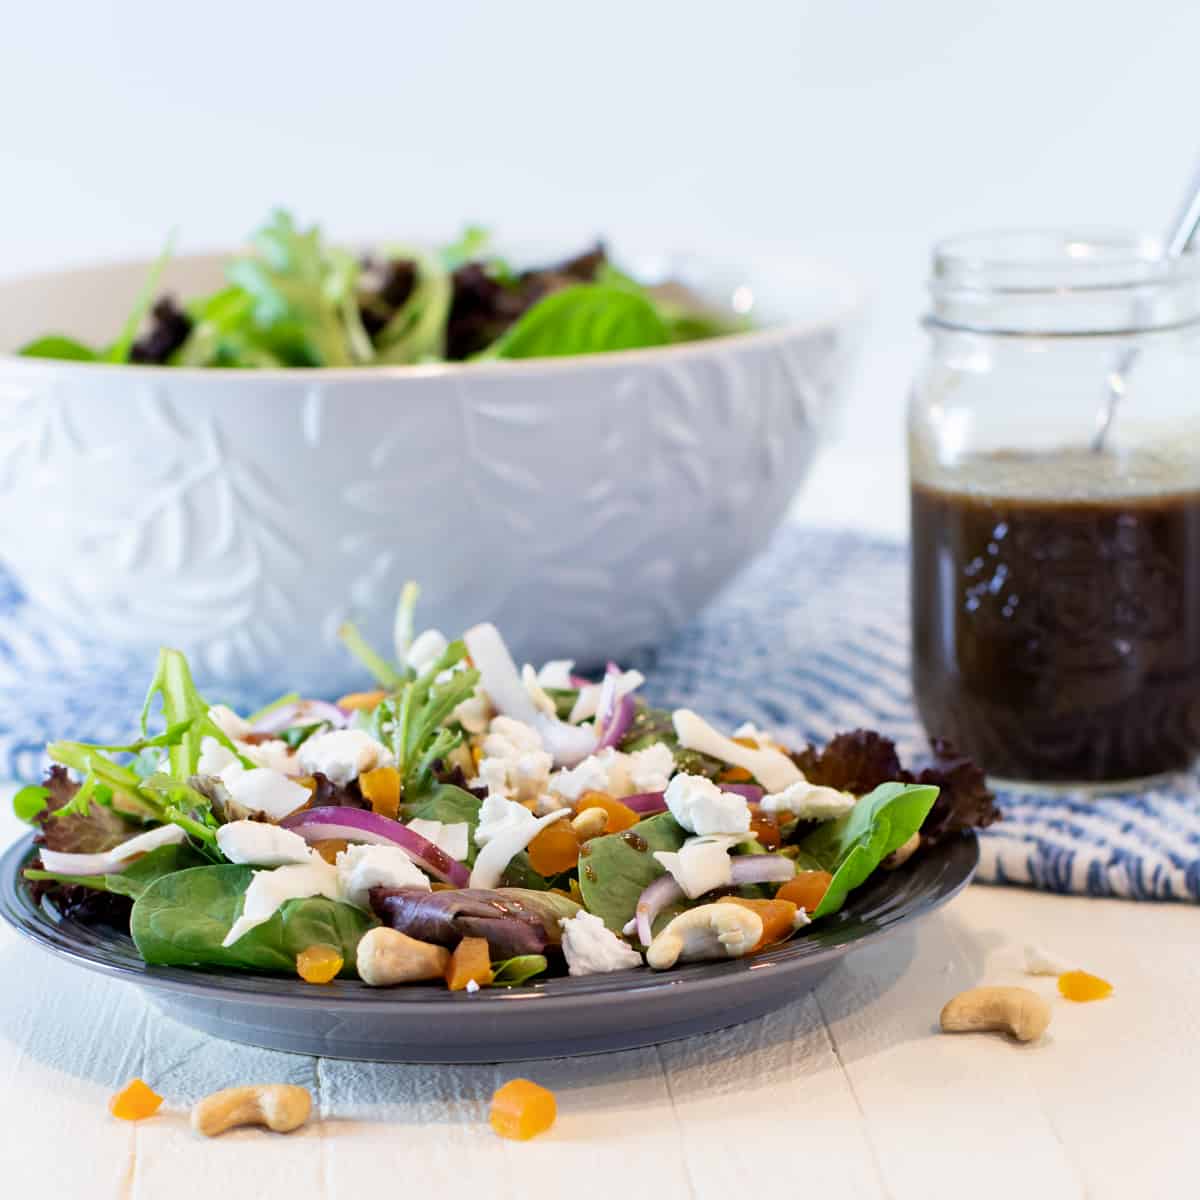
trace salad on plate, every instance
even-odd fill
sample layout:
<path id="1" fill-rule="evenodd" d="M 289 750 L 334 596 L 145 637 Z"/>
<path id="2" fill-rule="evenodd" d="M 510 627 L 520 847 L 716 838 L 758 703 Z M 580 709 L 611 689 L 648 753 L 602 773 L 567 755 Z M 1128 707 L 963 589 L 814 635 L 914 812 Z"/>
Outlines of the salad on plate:
<path id="1" fill-rule="evenodd" d="M 36 856 L 24 876 L 43 904 L 77 920 L 126 928 L 146 964 L 283 972 L 315 984 L 341 977 L 376 986 L 439 980 L 455 991 L 518 985 L 545 975 L 667 970 L 692 961 L 742 958 L 787 941 L 841 908 L 855 887 L 942 839 L 999 818 L 980 771 L 936 742 L 932 761 L 918 772 L 903 768 L 889 739 L 863 729 L 796 751 L 749 724 L 726 734 L 689 709 L 659 710 L 641 698 L 642 674 L 610 664 L 600 679 L 581 678 L 566 660 L 518 668 L 497 628 L 481 623 L 452 642 L 434 629 L 412 638 L 416 588 L 407 587 L 398 612 L 395 662 L 370 647 L 352 625 L 342 639 L 374 677 L 374 687 L 330 702 L 288 695 L 245 717 L 200 696 L 182 653 L 163 649 L 141 714 L 141 735 L 120 746 L 53 741 L 46 781 L 16 794 L 16 814 L 36 827 Z"/>
<path id="2" fill-rule="evenodd" d="M 279 210 L 253 236 L 249 250 L 226 263 L 224 286 L 209 294 L 178 299 L 160 291 L 160 280 L 171 252 L 171 241 L 151 270 L 123 325 L 107 345 L 90 345 L 61 330 L 50 331 L 18 349 L 22 356 L 75 361 L 178 367 L 286 368 L 360 367 L 552 357 L 654 347 L 721 336 L 751 328 L 744 314 L 718 306 L 675 280 L 647 286 L 612 262 L 600 242 L 569 259 L 539 267 L 518 266 L 492 249 L 487 231 L 470 226 L 456 242 L 432 249 L 414 245 L 386 245 L 363 255 L 327 243 L 318 228 L 301 229 L 288 212 Z"/>

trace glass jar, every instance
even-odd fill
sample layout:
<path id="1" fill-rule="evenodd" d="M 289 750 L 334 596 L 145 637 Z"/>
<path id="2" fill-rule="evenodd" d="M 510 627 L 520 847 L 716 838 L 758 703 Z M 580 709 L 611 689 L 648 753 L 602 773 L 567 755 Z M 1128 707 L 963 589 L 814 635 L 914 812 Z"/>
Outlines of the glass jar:
<path id="1" fill-rule="evenodd" d="M 911 581 L 914 690 L 929 736 L 947 738 L 998 780 L 1025 784 L 1108 785 L 1187 767 L 1200 751 L 1200 258 L 1164 259 L 1156 240 L 1120 233 L 1008 232 L 951 239 L 934 249 L 930 354 L 917 376 L 908 411 L 912 536 Z"/>

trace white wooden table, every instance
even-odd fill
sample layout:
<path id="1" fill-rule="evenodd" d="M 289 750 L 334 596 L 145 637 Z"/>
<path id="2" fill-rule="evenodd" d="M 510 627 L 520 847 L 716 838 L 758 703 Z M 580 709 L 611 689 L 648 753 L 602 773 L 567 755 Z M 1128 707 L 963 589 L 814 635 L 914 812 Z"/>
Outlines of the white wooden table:
<path id="1" fill-rule="evenodd" d="M 0 930 L 0 1200 L 56 1197 L 239 1200 L 243 1197 L 531 1197 L 549 1193 L 569 1200 L 739 1196 L 760 1188 L 764 1195 L 912 1200 L 1112 1197 L 1122 1200 L 1195 1195 L 1196 1099 L 1200 1065 L 1200 915 L 1194 908 L 1068 898 L 976 886 L 921 926 L 853 956 L 817 990 L 775 1014 L 713 1035 L 642 1051 L 496 1067 L 395 1066 L 317 1060 L 216 1042 L 161 1017 L 136 989 L 82 974 Z M 950 1037 L 934 1032 L 939 1007 L 955 992 L 981 982 L 1018 982 L 1054 995 L 1053 980 L 1029 980 L 1019 969 L 1023 942 L 1033 940 L 1113 980 L 1114 998 L 1087 1006 L 1054 1000 L 1054 1020 L 1043 1044 L 1024 1047 L 992 1034 Z M 317 1098 L 317 1118 L 290 1137 L 241 1130 L 212 1143 L 193 1136 L 186 1121 L 189 1103 L 217 1087 L 255 1081 L 302 1082 Z M 524 1145 L 496 1139 L 486 1122 L 489 1097 L 500 1082 L 521 1074 L 556 1090 L 561 1116 L 552 1132 Z M 136 1074 L 168 1097 L 159 1116 L 135 1126 L 112 1120 L 105 1109 L 110 1092 Z M 836 515 L 896 531 L 903 511 L 896 472 L 882 472 L 858 511 Z M 836 463 L 827 463 L 801 513 L 828 516 L 820 495 L 838 493 Z M 15 820 L 0 816 L 0 843 L 18 832 Z"/>

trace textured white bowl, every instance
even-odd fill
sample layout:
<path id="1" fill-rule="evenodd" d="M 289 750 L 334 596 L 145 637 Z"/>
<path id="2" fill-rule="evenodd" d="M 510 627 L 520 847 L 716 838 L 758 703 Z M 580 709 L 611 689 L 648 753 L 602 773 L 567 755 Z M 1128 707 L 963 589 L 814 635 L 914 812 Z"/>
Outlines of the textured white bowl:
<path id="1" fill-rule="evenodd" d="M 810 467 L 825 422 L 841 396 L 857 328 L 855 289 L 842 275 L 809 265 L 707 283 L 716 294 L 746 283 L 766 310 L 796 314 L 795 319 L 749 334 L 668 348 L 578 358 L 474 365 L 347 370 L 207 371 L 50 362 L 0 355 L 0 556 L 30 597 L 71 627 L 152 652 L 161 643 L 186 649 L 205 678 L 251 678 L 328 695 L 362 680 L 334 639 L 339 622 L 352 615 L 381 646 L 387 646 L 395 599 L 406 578 L 423 585 L 420 619 L 453 632 L 484 618 L 498 622 L 519 658 L 571 657 L 590 664 L 655 641 L 697 611 L 768 539 Z M 143 263 L 47 274 L 0 285 L 0 349 L 47 331 L 111 338 L 145 272 Z M 165 283 L 185 294 L 214 285 L 221 260 L 209 255 L 175 261 Z"/>

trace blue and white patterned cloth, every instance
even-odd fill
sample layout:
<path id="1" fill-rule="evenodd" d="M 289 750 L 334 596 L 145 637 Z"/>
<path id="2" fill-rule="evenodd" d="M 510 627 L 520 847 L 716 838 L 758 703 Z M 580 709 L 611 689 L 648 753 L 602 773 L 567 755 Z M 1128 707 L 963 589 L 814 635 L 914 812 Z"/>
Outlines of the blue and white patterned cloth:
<path id="1" fill-rule="evenodd" d="M 790 526 L 781 530 L 766 553 L 694 622 L 634 664 L 646 671 L 650 700 L 687 705 L 729 726 L 748 720 L 792 740 L 824 740 L 837 732 L 864 726 L 894 737 L 904 758 L 920 752 L 926 743 L 913 707 L 909 682 L 906 553 L 902 546 L 855 535 Z M 1110 796 L 1001 794 L 1004 821 L 984 833 L 980 877 L 987 882 L 1021 884 L 1061 892 L 1146 899 L 1200 899 L 1200 777 L 1188 773 L 1149 793 Z M 153 664 L 62 630 L 27 603 L 10 579 L 0 573 L 0 778 L 30 779 L 41 771 L 45 741 L 57 737 L 109 742 L 129 737 Z M 271 698 L 258 689 L 221 687 L 206 692 L 246 712 Z"/>

